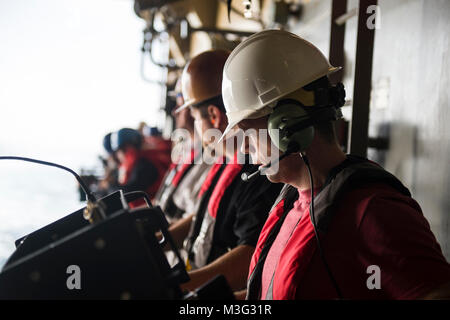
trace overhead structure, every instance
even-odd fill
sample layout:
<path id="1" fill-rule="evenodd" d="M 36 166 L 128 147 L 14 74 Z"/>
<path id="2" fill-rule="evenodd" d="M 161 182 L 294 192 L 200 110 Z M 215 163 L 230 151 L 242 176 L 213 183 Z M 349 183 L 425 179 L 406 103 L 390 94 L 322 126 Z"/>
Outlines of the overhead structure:
<path id="1" fill-rule="evenodd" d="M 134 8 L 137 15 L 145 21 L 146 25 L 143 31 L 142 62 L 141 74 L 145 79 L 162 85 L 164 89 L 164 97 L 162 105 L 168 116 L 168 120 L 173 122 L 169 115 L 175 106 L 173 90 L 183 68 L 190 58 L 206 50 L 215 49 L 233 50 L 240 42 L 254 33 L 266 29 L 282 29 L 297 32 L 301 35 L 303 29 L 307 30 L 312 22 L 329 13 L 330 17 L 329 42 L 329 59 L 332 64 L 344 68 L 330 76 L 331 82 L 336 83 L 350 76 L 354 84 L 353 99 L 349 99 L 346 105 L 352 105 L 351 123 L 343 120 L 337 125 L 341 144 L 345 150 L 363 156 L 367 155 L 367 148 L 373 146 L 376 139 L 368 137 L 368 120 L 370 100 L 372 61 L 375 28 L 366 28 L 366 22 L 372 15 L 366 10 L 371 6 L 377 6 L 377 0 L 360 0 L 359 8 L 347 9 L 347 0 L 209 0 L 171 0 L 167 1 L 151 0 L 135 0 Z M 358 32 L 356 42 L 356 56 L 354 61 L 347 61 L 344 48 L 347 21 L 358 15 Z M 165 76 L 161 79 L 155 79 L 145 74 L 144 61 L 148 61 L 162 69 Z M 318 17 L 311 19 L 311 13 Z M 354 76 L 347 71 L 354 70 Z M 384 143 L 383 148 L 388 144 Z"/>

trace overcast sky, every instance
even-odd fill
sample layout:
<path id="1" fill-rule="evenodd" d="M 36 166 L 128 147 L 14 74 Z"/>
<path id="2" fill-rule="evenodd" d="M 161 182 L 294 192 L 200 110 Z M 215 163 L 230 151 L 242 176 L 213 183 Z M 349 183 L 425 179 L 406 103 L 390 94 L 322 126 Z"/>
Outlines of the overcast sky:
<path id="1" fill-rule="evenodd" d="M 39 157 L 77 167 L 95 161 L 95 154 L 102 151 L 100 142 L 106 133 L 124 126 L 136 127 L 143 120 L 154 125 L 162 118 L 155 115 L 160 105 L 160 88 L 156 85 L 144 82 L 140 77 L 140 49 L 142 42 L 142 33 L 145 23 L 134 14 L 132 0 L 0 0 L 0 154 L 21 154 Z M 152 68 L 150 76 L 159 79 L 158 69 Z"/>

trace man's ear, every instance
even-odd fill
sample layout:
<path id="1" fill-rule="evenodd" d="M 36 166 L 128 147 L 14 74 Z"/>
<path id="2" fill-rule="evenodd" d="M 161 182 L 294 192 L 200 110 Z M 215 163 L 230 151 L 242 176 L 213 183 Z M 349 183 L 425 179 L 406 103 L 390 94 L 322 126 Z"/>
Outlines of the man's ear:
<path id="1" fill-rule="evenodd" d="M 221 125 L 223 121 L 223 115 L 219 108 L 214 105 L 209 105 L 207 109 L 208 111 L 208 118 L 213 127 L 217 129 L 220 128 Z"/>

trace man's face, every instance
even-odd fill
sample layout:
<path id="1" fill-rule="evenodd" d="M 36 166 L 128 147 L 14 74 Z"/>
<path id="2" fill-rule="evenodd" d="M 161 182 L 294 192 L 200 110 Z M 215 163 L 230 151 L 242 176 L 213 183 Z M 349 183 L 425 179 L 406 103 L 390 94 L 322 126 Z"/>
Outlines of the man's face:
<path id="1" fill-rule="evenodd" d="M 241 121 L 238 125 L 239 129 L 241 129 L 245 132 L 251 132 L 250 134 L 246 134 L 246 137 L 243 141 L 241 149 L 242 152 L 250 155 L 254 163 L 265 165 L 279 157 L 282 153 L 273 143 L 268 133 L 267 122 L 268 124 L 268 116 L 256 119 L 248 119 Z M 265 173 L 270 181 L 276 183 L 287 181 L 287 165 L 289 165 L 289 156 L 284 160 L 277 164 L 279 165 L 270 169 Z"/>
<path id="2" fill-rule="evenodd" d="M 117 161 L 118 159 L 119 164 L 124 162 L 125 160 L 125 150 L 121 149 L 120 149 L 116 151 Z"/>
<path id="3" fill-rule="evenodd" d="M 191 115 L 189 108 L 185 108 L 179 112 L 174 114 L 175 120 L 175 125 L 177 129 L 184 129 L 188 130 L 191 134 L 193 134 L 194 126 L 194 120 Z"/>
<path id="4" fill-rule="evenodd" d="M 197 108 L 191 107 L 186 110 L 190 110 L 190 114 L 194 120 L 194 126 L 196 133 L 200 138 L 201 136 L 202 146 L 206 149 L 210 144 L 214 143 L 213 142 L 206 133 L 208 129 L 214 129 L 213 125 L 210 120 L 209 118 L 205 117 L 202 116 L 201 111 Z"/>
<path id="5" fill-rule="evenodd" d="M 188 130 L 193 137 L 194 133 L 194 120 L 191 115 L 189 108 L 185 108 L 179 112 L 173 112 L 172 114 L 175 120 L 175 127 L 178 129 L 184 129 Z M 176 98 L 176 106 L 175 110 L 184 104 L 184 99 L 182 94 L 181 93 L 177 93 Z"/>
<path id="6" fill-rule="evenodd" d="M 272 149 L 271 138 L 266 133 L 266 138 L 264 142 L 262 138 L 267 131 L 267 116 L 262 118 L 243 120 L 238 125 L 239 129 L 243 130 L 244 135 L 243 144 L 242 142 L 241 153 L 249 154 L 254 164 L 259 164 L 264 165 L 270 163 L 270 157 Z"/>
<path id="7" fill-rule="evenodd" d="M 194 124 L 196 135 L 200 137 L 204 151 L 204 156 L 205 156 L 211 159 L 224 156 L 229 159 L 233 159 L 237 148 L 228 148 L 224 139 L 218 143 L 219 140 L 228 123 L 225 113 L 223 112 L 217 107 L 213 105 L 203 106 L 201 111 L 198 107 L 191 107 L 191 114 L 194 119 Z"/>

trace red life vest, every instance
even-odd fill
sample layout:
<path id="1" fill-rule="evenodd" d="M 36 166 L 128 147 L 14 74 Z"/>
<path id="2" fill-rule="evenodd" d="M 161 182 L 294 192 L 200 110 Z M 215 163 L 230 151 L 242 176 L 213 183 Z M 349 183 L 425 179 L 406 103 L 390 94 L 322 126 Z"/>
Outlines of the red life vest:
<path id="1" fill-rule="evenodd" d="M 185 160 L 184 162 L 179 164 L 175 167 L 176 171 L 171 182 L 171 184 L 175 189 L 179 184 L 180 182 L 187 172 L 194 164 L 196 156 L 196 153 L 194 149 L 192 149 L 189 157 L 186 162 Z"/>
<path id="2" fill-rule="evenodd" d="M 141 149 L 144 157 L 152 161 L 155 165 L 159 171 L 163 171 L 163 176 L 159 175 L 160 177 L 158 185 L 160 184 L 165 173 L 171 165 L 171 151 L 172 145 L 170 140 L 166 140 L 161 137 L 154 136 L 144 137 L 144 141 Z"/>
<path id="3" fill-rule="evenodd" d="M 213 244 L 214 229 L 219 207 L 223 196 L 226 190 L 238 176 L 244 166 L 235 162 L 224 165 L 224 159 L 219 159 L 210 170 L 198 195 L 199 200 L 197 204 L 196 213 L 196 219 L 192 222 L 190 234 L 188 241 L 185 247 L 188 253 L 193 266 L 197 268 L 204 266 L 208 263 Z"/>
<path id="4" fill-rule="evenodd" d="M 128 148 L 125 152 L 125 157 L 124 161 L 120 164 L 119 169 L 119 183 L 123 185 L 127 184 L 134 169 L 139 159 L 143 158 L 147 160 L 156 168 L 157 172 L 157 177 L 155 181 L 144 190 L 148 195 L 152 199 L 155 195 L 161 183 L 165 173 L 170 164 L 165 157 L 160 154 L 156 151 L 151 149 L 139 150 L 135 148 Z"/>
<path id="5" fill-rule="evenodd" d="M 172 142 L 169 140 L 163 139 L 162 137 L 156 136 L 145 136 L 144 138 L 143 145 L 142 149 L 149 149 L 156 150 L 164 154 L 170 154 L 172 147 Z"/>
<path id="6" fill-rule="evenodd" d="M 193 148 L 188 157 L 181 163 L 171 163 L 169 169 L 165 175 L 157 193 L 155 197 L 155 205 L 160 206 L 162 210 L 166 215 L 166 217 L 169 221 L 173 219 L 178 220 L 183 212 L 178 212 L 180 211 L 173 202 L 173 195 L 181 181 L 195 164 L 195 160 L 197 153 Z"/>
<path id="7" fill-rule="evenodd" d="M 317 228 L 321 238 L 326 236 L 329 225 L 332 221 L 338 201 L 346 192 L 363 184 L 376 183 L 386 183 L 405 195 L 410 196 L 408 189 L 402 185 L 400 181 L 391 174 L 372 162 L 354 157 L 348 156 L 347 160 L 333 170 L 319 194 L 314 199 L 314 211 Z M 296 229 L 302 232 L 294 232 L 280 256 L 267 296 L 262 298 L 269 298 L 279 300 L 295 299 L 297 288 L 301 285 L 301 281 L 316 250 L 316 241 L 313 226 L 309 216 L 305 219 L 301 219 Z M 288 213 L 292 208 L 298 194 L 297 190 L 290 186 L 286 185 L 275 203 L 263 228 L 250 264 L 247 292 L 247 299 L 260 299 L 262 273 L 266 257 Z"/>

